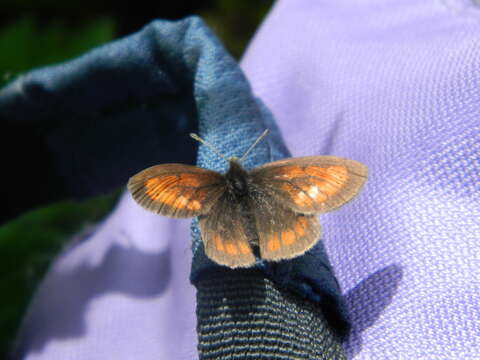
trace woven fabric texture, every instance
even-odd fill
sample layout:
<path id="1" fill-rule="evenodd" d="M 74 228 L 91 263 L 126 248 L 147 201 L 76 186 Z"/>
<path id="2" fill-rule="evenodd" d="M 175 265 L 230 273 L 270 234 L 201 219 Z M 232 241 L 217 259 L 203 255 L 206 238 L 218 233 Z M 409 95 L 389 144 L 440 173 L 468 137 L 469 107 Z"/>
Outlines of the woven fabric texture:
<path id="1" fill-rule="evenodd" d="M 263 273 L 257 270 L 230 271 L 212 272 L 197 281 L 197 313 L 198 323 L 197 330 L 199 338 L 199 355 L 201 360 L 229 359 L 234 360 L 258 359 L 341 360 L 346 360 L 339 336 L 333 333 L 319 307 L 287 289 L 279 288 L 277 284 L 265 278 Z"/>
<path id="2" fill-rule="evenodd" d="M 333 154 L 361 161 L 369 167 L 369 182 L 356 200 L 338 211 L 322 216 L 325 245 L 350 308 L 353 330 L 346 346 L 348 357 L 360 360 L 411 359 L 480 359 L 480 71 L 480 9 L 463 0 L 337 1 L 280 0 L 257 34 L 242 63 L 256 94 L 262 98 L 274 114 L 293 156 L 316 154 Z"/>

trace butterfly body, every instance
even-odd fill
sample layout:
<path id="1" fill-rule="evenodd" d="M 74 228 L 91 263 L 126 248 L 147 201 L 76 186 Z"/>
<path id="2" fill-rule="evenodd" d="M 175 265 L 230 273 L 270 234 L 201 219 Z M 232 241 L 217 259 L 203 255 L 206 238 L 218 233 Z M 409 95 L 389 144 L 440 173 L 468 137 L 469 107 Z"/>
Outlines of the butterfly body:
<path id="1" fill-rule="evenodd" d="M 241 199 L 249 195 L 249 183 L 250 181 L 248 171 L 243 168 L 236 158 L 231 158 L 229 161 L 229 168 L 225 176 L 226 188 L 228 189 L 230 196 L 237 199 Z"/>
<path id="2" fill-rule="evenodd" d="M 249 170 L 245 169 L 236 158 L 230 158 L 228 171 L 224 174 L 188 165 L 176 164 L 157 165 L 138 173 L 129 180 L 128 187 L 134 199 L 147 210 L 171 217 L 187 217 L 198 216 L 201 234 L 206 254 L 215 262 L 232 268 L 252 266 L 256 260 L 253 250 L 257 248 L 261 258 L 270 261 L 277 261 L 294 257 L 303 254 L 317 242 L 320 236 L 320 226 L 315 215 L 336 209 L 349 201 L 359 192 L 367 177 L 367 169 L 365 165 L 355 161 L 332 156 L 310 156 L 277 161 Z"/>

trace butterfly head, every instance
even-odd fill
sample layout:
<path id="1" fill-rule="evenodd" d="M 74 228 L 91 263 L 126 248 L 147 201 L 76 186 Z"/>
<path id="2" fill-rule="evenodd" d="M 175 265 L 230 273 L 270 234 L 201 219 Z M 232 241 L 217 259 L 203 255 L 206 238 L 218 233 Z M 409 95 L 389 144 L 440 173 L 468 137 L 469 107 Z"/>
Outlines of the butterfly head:
<path id="1" fill-rule="evenodd" d="M 229 164 L 229 168 L 227 173 L 233 172 L 236 173 L 246 173 L 246 171 L 243 167 L 240 159 L 236 157 L 232 157 L 228 159 Z"/>
<path id="2" fill-rule="evenodd" d="M 225 176 L 227 182 L 227 186 L 231 194 L 238 196 L 245 196 L 248 192 L 248 173 L 241 164 L 239 159 L 235 157 L 229 158 L 229 168 Z"/>
<path id="3" fill-rule="evenodd" d="M 228 159 L 219 151 L 211 144 L 201 138 L 197 135 L 192 133 L 190 135 L 192 138 L 200 142 L 205 145 L 222 158 L 230 163 L 230 167 L 231 167 L 233 162 L 237 164 L 241 163 L 255 146 L 259 143 L 261 139 L 267 135 L 268 131 L 268 129 L 266 129 L 256 140 L 248 149 L 241 158 L 233 157 L 232 157 Z"/>
<path id="4" fill-rule="evenodd" d="M 249 177 L 248 173 L 241 164 L 246 157 L 251 151 L 268 132 L 266 129 L 248 149 L 241 158 L 233 157 L 228 159 L 212 145 L 199 137 L 197 134 L 190 134 L 191 137 L 205 145 L 218 155 L 229 163 L 229 169 L 225 175 L 228 191 L 231 196 L 238 199 L 248 194 L 248 189 Z"/>

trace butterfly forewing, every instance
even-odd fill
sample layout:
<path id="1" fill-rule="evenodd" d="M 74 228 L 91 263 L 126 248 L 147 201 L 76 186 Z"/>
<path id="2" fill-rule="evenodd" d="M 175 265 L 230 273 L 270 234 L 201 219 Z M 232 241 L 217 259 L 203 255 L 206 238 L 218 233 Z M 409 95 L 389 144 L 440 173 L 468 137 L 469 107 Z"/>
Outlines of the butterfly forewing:
<path id="1" fill-rule="evenodd" d="M 212 207 L 208 216 L 201 216 L 199 222 L 202 238 L 207 256 L 218 263 L 232 268 L 252 266 L 255 262 L 255 258 L 252 251 L 247 234 L 247 228 L 246 219 L 241 208 L 241 204 L 230 200 L 225 192 Z"/>
<path id="2" fill-rule="evenodd" d="M 307 157 L 292 158 L 269 163 L 251 171 L 253 185 L 262 189 L 279 202 L 284 204 L 297 213 L 309 214 L 322 213 L 336 209 L 351 200 L 360 190 L 367 178 L 367 167 L 359 162 L 332 156 L 311 156 Z"/>
<path id="3" fill-rule="evenodd" d="M 133 176 L 128 183 L 128 188 L 134 198 L 141 206 L 150 211 L 167 216 L 176 217 L 192 217 L 208 213 L 210 209 L 224 191 L 225 185 L 224 177 L 220 174 L 213 171 L 188 165 L 178 164 L 164 164 L 151 167 L 144 170 Z"/>

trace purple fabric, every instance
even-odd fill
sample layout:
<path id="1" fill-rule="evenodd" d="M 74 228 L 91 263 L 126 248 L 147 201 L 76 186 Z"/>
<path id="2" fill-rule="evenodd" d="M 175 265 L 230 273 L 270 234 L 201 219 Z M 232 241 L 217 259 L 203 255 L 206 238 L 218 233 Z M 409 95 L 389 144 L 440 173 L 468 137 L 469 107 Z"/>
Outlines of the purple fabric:
<path id="1" fill-rule="evenodd" d="M 357 160 L 368 165 L 370 172 L 368 184 L 357 199 L 339 211 L 321 217 L 326 248 L 350 307 L 354 330 L 346 346 L 348 354 L 356 359 L 480 359 L 480 353 L 480 71 L 480 8 L 467 1 L 395 1 L 375 0 L 354 2 L 345 0 L 330 1 L 284 0 L 279 2 L 264 23 L 243 59 L 243 66 L 255 92 L 274 113 L 292 155 L 333 154 Z"/>
<path id="2" fill-rule="evenodd" d="M 189 282 L 191 263 L 190 220 L 173 220 L 146 212 L 134 202 L 129 194 L 125 194 L 116 209 L 103 223 L 79 236 L 58 258 L 36 295 L 19 339 L 20 343 L 18 347 L 23 359 L 46 359 L 50 360 L 81 359 L 97 360 L 104 359 L 175 359 L 190 360 L 198 357 L 196 347 L 195 289 Z"/>
<path id="3" fill-rule="evenodd" d="M 349 355 L 359 359 L 480 359 L 479 317 L 480 237 L 479 175 L 480 63 L 480 11 L 464 0 L 345 1 L 282 0 L 278 2 L 253 41 L 243 61 L 243 66 L 256 92 L 274 113 L 293 155 L 335 154 L 364 162 L 370 169 L 370 179 L 364 191 L 355 201 L 338 211 L 321 217 L 325 244 L 351 310 L 354 330 L 346 346 Z M 189 221 L 172 220 L 146 213 L 126 194 L 110 217 L 63 252 L 52 268 L 36 296 L 20 341 L 25 343 L 26 359 L 196 359 L 195 306 L 194 289 L 189 283 L 191 254 Z"/>

